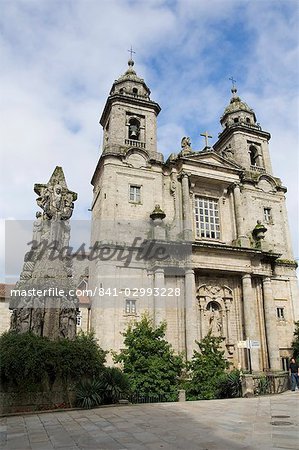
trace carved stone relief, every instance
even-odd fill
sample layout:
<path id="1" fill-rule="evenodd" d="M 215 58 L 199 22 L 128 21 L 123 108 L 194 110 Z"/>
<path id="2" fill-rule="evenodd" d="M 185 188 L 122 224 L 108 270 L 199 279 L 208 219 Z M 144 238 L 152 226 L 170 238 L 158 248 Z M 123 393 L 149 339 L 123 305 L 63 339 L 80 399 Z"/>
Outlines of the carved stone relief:
<path id="1" fill-rule="evenodd" d="M 77 297 L 70 297 L 70 292 L 73 288 L 72 281 L 72 266 L 70 256 L 62 253 L 62 249 L 68 249 L 70 236 L 70 225 L 68 220 L 72 214 L 77 194 L 71 191 L 67 187 L 63 172 L 61 167 L 56 167 L 48 183 L 35 185 L 34 190 L 38 194 L 37 203 L 44 212 L 36 212 L 36 219 L 33 224 L 33 237 L 31 249 L 25 255 L 23 268 L 19 280 L 16 285 L 16 289 L 24 293 L 20 298 L 16 294 L 11 297 L 10 306 L 12 310 L 11 323 L 11 330 L 21 333 L 30 331 L 38 335 L 47 336 L 53 339 L 61 337 L 74 338 L 76 330 L 76 315 Z M 64 294 L 52 294 L 56 290 Z M 37 296 L 29 293 L 39 291 Z"/>
<path id="2" fill-rule="evenodd" d="M 225 285 L 219 285 L 217 280 L 210 280 L 210 283 L 201 285 L 197 288 L 197 296 L 199 315 L 200 339 L 210 332 L 214 336 L 220 336 L 225 338 L 225 343 L 229 354 L 233 354 L 234 347 L 231 343 L 230 316 L 231 305 L 233 301 L 233 296 L 232 289 Z"/>

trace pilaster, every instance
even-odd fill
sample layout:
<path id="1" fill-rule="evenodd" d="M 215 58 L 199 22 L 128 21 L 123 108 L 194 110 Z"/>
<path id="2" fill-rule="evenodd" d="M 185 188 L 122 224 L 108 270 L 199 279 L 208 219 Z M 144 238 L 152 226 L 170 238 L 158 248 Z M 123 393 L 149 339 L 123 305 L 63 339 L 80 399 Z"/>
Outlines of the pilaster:
<path id="1" fill-rule="evenodd" d="M 246 339 L 253 340 L 259 340 L 257 328 L 257 315 L 256 306 L 254 300 L 252 285 L 251 276 L 250 274 L 244 274 L 242 277 L 243 303 L 244 307 L 244 315 L 245 329 Z M 260 369 L 259 364 L 259 349 L 251 349 L 251 366 L 253 371 L 257 371 Z"/>
<path id="2" fill-rule="evenodd" d="M 188 174 L 184 172 L 181 177 L 182 189 L 182 198 L 183 220 L 183 231 L 184 239 L 188 240 L 192 240 L 192 224 L 190 202 L 189 180 L 189 176 Z"/>
<path id="3" fill-rule="evenodd" d="M 158 326 L 162 321 L 166 319 L 166 314 L 165 301 L 166 297 L 162 297 L 161 294 L 161 289 L 165 287 L 165 283 L 164 270 L 163 268 L 157 268 L 154 272 L 154 288 L 157 288 L 157 294 L 159 295 L 154 295 L 154 321 L 156 326 Z"/>
<path id="4" fill-rule="evenodd" d="M 263 294 L 265 315 L 266 335 L 268 349 L 270 368 L 272 370 L 280 370 L 280 365 L 279 346 L 277 333 L 276 318 L 276 311 L 274 302 L 270 277 L 264 277 L 262 281 L 263 289 Z"/>
<path id="5" fill-rule="evenodd" d="M 244 229 L 243 218 L 243 212 L 241 196 L 241 191 L 240 186 L 237 182 L 234 186 L 233 191 L 234 202 L 235 208 L 236 226 L 237 230 L 237 242 L 240 247 L 249 247 L 250 245 L 249 240 L 245 233 Z"/>
<path id="6" fill-rule="evenodd" d="M 186 347 L 186 354 L 187 360 L 191 360 L 195 346 L 195 341 L 197 337 L 196 330 L 196 312 L 195 303 L 196 299 L 195 284 L 195 277 L 193 269 L 186 269 L 185 274 L 185 325 Z"/>

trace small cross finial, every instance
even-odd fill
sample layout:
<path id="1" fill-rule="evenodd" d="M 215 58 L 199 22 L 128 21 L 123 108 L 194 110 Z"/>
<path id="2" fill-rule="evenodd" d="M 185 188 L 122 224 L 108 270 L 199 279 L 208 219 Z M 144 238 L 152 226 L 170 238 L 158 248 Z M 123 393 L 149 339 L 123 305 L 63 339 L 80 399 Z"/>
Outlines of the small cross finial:
<path id="1" fill-rule="evenodd" d="M 210 146 L 208 144 L 208 139 L 213 137 L 207 133 L 209 132 L 206 131 L 205 132 L 200 134 L 200 136 L 206 137 L 205 138 L 205 147 L 206 147 Z"/>
<path id="2" fill-rule="evenodd" d="M 236 81 L 233 77 L 232 75 L 229 79 L 232 83 L 232 87 L 235 88 L 235 85 Z"/>
<path id="3" fill-rule="evenodd" d="M 130 53 L 130 59 L 132 60 L 133 53 L 136 54 L 136 53 L 137 52 L 133 51 L 132 46 L 132 44 L 130 50 L 127 51 Z"/>

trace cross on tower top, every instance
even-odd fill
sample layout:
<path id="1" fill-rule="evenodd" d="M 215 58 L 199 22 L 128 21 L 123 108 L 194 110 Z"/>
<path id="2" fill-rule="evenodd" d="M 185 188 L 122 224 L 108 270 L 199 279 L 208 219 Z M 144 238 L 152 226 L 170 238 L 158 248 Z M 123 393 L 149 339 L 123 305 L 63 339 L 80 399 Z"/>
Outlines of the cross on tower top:
<path id="1" fill-rule="evenodd" d="M 232 87 L 235 88 L 235 86 L 236 80 L 232 77 L 234 76 L 232 76 L 228 79 L 232 81 Z"/>
<path id="2" fill-rule="evenodd" d="M 205 132 L 200 134 L 200 136 L 206 137 L 205 138 L 205 145 L 206 147 L 210 146 L 208 144 L 208 139 L 213 137 L 207 133 L 209 132 L 206 131 Z"/>
<path id="3" fill-rule="evenodd" d="M 127 51 L 130 53 L 130 59 L 132 60 L 133 53 L 136 54 L 136 53 L 137 52 L 133 51 L 132 46 L 132 44 L 130 50 Z"/>

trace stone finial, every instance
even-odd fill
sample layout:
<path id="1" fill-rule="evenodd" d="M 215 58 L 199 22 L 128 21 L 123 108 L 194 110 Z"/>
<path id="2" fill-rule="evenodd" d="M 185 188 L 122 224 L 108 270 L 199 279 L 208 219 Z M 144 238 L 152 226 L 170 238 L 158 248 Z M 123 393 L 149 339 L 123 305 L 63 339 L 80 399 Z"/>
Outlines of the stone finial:
<path id="1" fill-rule="evenodd" d="M 150 218 L 153 220 L 159 219 L 162 220 L 167 216 L 161 208 L 159 204 L 156 204 L 154 209 L 152 213 L 150 214 Z"/>
<path id="2" fill-rule="evenodd" d="M 42 217 L 47 220 L 68 220 L 72 215 L 74 204 L 73 202 L 77 199 L 77 194 L 68 189 L 63 171 L 61 167 L 57 166 L 54 171 L 47 184 L 34 184 L 34 192 L 39 196 L 37 199 L 37 203 L 44 212 Z"/>
<path id="3" fill-rule="evenodd" d="M 257 220 L 257 224 L 253 230 L 253 235 L 260 239 L 262 238 L 263 240 L 266 230 L 267 232 L 267 228 L 262 224 L 260 220 Z"/>
<path id="4" fill-rule="evenodd" d="M 254 228 L 252 232 L 253 238 L 255 239 L 257 248 L 261 248 L 262 246 L 262 242 L 265 237 L 265 232 L 266 234 L 267 229 L 261 222 L 260 220 L 257 220 L 257 224 Z"/>

